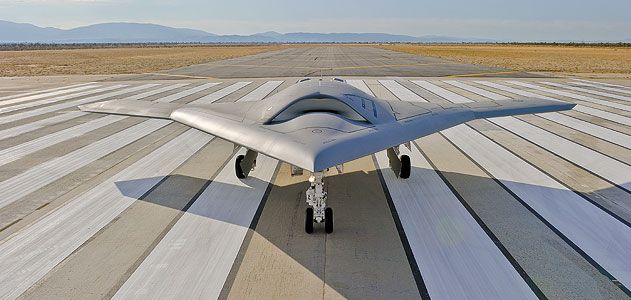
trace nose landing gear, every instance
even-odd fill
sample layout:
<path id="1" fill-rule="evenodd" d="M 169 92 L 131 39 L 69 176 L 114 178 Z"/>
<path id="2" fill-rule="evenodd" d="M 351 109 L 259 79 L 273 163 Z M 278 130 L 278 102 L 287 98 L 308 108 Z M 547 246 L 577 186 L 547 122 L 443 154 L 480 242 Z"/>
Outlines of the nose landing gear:
<path id="1" fill-rule="evenodd" d="M 324 172 L 313 172 L 309 179 L 310 186 L 306 193 L 306 201 L 309 206 L 306 210 L 305 225 L 305 231 L 309 234 L 313 233 L 314 227 L 314 223 L 325 223 L 325 232 L 328 234 L 333 232 L 333 212 L 332 208 L 326 206 L 327 194 L 324 188 L 323 177 L 324 179 Z"/>

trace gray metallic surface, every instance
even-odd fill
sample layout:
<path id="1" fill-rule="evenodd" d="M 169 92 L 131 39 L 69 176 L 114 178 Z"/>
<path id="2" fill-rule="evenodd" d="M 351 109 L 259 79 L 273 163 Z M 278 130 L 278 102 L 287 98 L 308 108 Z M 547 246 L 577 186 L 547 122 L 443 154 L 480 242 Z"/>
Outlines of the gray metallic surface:
<path id="1" fill-rule="evenodd" d="M 162 118 L 168 118 L 227 140 L 237 144 L 310 171 L 318 171 L 362 157 L 475 119 L 548 112 L 572 109 L 574 104 L 551 100 L 531 99 L 504 101 L 491 101 L 480 103 L 444 104 L 420 103 L 380 100 L 348 84 L 337 81 L 308 80 L 294 85 L 262 101 L 249 103 L 227 103 L 186 105 L 129 101 L 111 101 L 80 106 L 85 111 Z M 364 118 L 363 122 L 348 119 L 346 109 L 339 109 L 346 106 Z M 343 106 L 326 104 L 327 101 L 339 101 Z M 304 104 L 307 100 L 317 105 Z M 301 109 L 292 109 L 298 104 Z M 285 115 L 279 120 L 276 116 Z"/>

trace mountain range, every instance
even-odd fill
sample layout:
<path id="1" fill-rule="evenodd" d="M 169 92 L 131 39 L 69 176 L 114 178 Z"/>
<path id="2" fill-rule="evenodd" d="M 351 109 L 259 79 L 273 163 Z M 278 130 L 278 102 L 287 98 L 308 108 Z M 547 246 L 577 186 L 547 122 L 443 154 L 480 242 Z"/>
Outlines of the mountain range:
<path id="1" fill-rule="evenodd" d="M 490 39 L 465 38 L 442 36 L 425 36 L 419 37 L 381 33 L 313 33 L 299 32 L 283 34 L 271 31 L 249 35 L 218 35 L 200 30 L 181 28 L 176 28 L 153 24 L 137 23 L 103 23 L 69 29 L 61 29 L 50 27 L 39 27 L 31 24 L 0 21 L 0 43 L 141 43 L 162 42 L 185 43 L 310 43 L 333 42 L 407 42 L 432 43 L 483 42 L 497 42 Z"/>

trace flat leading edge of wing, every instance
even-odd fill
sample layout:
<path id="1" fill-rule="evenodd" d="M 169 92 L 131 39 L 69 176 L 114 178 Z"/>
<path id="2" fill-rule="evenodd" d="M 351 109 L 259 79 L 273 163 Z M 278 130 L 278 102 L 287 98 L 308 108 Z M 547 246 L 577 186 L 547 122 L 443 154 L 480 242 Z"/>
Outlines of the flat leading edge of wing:
<path id="1" fill-rule="evenodd" d="M 536 99 L 519 99 L 519 100 L 476 102 L 461 104 L 439 104 L 417 102 L 387 101 L 396 117 L 396 121 L 374 124 L 351 121 L 335 114 L 323 112 L 306 114 L 282 123 L 270 125 L 262 124 L 256 120 L 244 120 L 247 103 L 228 103 L 197 105 L 190 105 L 132 100 L 116 100 L 79 106 L 82 111 L 170 119 L 227 140 L 239 145 L 310 171 L 318 171 L 362 157 L 476 119 L 549 112 L 573 109 L 575 105 L 559 101 Z"/>

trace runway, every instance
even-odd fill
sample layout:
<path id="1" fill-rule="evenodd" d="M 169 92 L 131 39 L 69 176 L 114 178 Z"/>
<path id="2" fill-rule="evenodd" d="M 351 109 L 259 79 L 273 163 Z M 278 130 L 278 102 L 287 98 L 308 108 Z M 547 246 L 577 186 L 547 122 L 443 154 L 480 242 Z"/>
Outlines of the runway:
<path id="1" fill-rule="evenodd" d="M 631 297 L 631 129 L 631 84 L 548 78 L 353 77 L 341 76 L 351 84 L 382 99 L 413 102 L 462 103 L 528 97 L 558 99 L 579 104 L 572 111 L 474 121 L 414 141 L 410 152 L 413 168 L 410 180 L 397 179 L 389 168 L 385 152 L 347 163 L 342 175 L 332 170 L 326 179 L 330 204 L 335 210 L 335 232 L 327 236 L 319 226 L 312 236 L 303 232 L 307 175 L 290 177 L 289 165 L 261 156 L 250 178 L 240 181 L 234 175 L 233 157 L 245 151 L 225 141 L 169 121 L 82 113 L 76 105 L 117 98 L 183 103 L 242 102 L 260 100 L 293 84 L 298 77 L 212 79 L 132 80 L 128 77 L 90 82 L 66 82 L 37 89 L 30 84 L 0 98 L 0 299 L 184 298 L 280 298 L 511 299 L 561 298 L 624 299 Z"/>
<path id="2" fill-rule="evenodd" d="M 323 46 L 297 47 L 231 59 L 184 67 L 167 71 L 125 77 L 134 80 L 165 79 L 218 78 L 255 78 L 278 77 L 357 76 L 399 76 L 414 77 L 419 76 L 431 77 L 448 76 L 507 77 L 541 77 L 538 75 L 492 67 L 461 63 L 432 57 L 421 56 L 370 47 L 354 46 Z"/>

